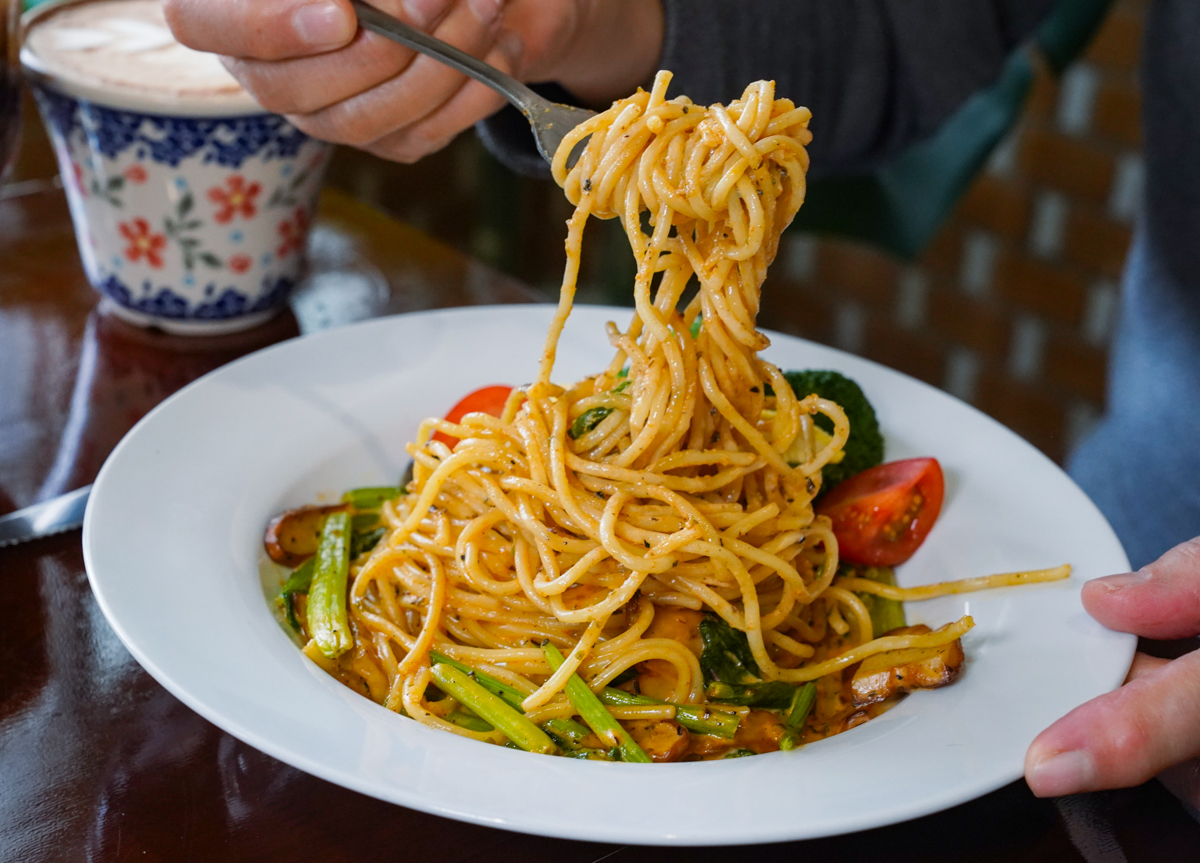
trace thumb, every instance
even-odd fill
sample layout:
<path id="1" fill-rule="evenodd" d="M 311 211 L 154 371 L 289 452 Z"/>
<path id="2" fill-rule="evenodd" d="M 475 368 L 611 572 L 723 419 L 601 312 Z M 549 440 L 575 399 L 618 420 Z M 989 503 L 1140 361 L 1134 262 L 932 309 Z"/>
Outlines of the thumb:
<path id="1" fill-rule="evenodd" d="M 1089 614 L 1109 629 L 1133 633 L 1153 639 L 1173 639 L 1197 635 L 1200 631 L 1200 537 L 1177 546 L 1137 572 L 1096 579 L 1083 585 L 1082 602 Z"/>
<path id="2" fill-rule="evenodd" d="M 1043 797 L 1130 786 L 1144 782 L 1172 765 L 1178 765 L 1200 754 L 1200 651 L 1167 663 L 1147 661 L 1134 665 L 1137 676 L 1124 686 L 1080 706 L 1042 732 L 1031 745 L 1025 759 L 1025 776 L 1034 794 Z"/>

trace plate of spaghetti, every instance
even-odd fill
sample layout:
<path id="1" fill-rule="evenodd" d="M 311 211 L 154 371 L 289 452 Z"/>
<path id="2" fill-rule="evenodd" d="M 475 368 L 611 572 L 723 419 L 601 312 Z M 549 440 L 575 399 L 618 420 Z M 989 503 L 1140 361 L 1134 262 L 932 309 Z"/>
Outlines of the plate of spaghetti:
<path id="1" fill-rule="evenodd" d="M 726 107 L 667 97 L 668 72 L 651 89 L 620 100 L 566 137 L 552 170 L 577 210 L 568 225 L 566 270 L 559 305 L 435 311 L 368 322 L 277 345 L 209 374 L 162 404 L 121 442 L 96 481 L 83 532 L 87 572 L 104 613 L 137 660 L 172 693 L 231 734 L 297 767 L 360 792 L 452 818 L 563 838 L 662 844 L 730 844 L 816 837 L 885 825 L 960 803 L 1019 778 L 1026 746 L 1053 719 L 1123 681 L 1136 641 L 1090 621 L 1077 599 L 1082 581 L 1129 568 L 1123 550 L 1098 510 L 1056 466 L 1002 426 L 940 391 L 858 357 L 758 328 L 759 294 L 782 232 L 804 200 L 809 114 L 758 81 Z M 589 217 L 621 219 L 638 266 L 633 309 L 572 307 L 584 225 Z M 700 785 L 720 789 L 720 807 L 697 798 Z"/>

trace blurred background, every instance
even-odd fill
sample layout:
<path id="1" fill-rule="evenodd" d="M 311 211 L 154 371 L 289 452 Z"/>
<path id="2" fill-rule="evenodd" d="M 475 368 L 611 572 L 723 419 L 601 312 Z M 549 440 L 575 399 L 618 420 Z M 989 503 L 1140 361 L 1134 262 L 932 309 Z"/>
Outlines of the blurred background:
<path id="1" fill-rule="evenodd" d="M 1107 354 L 1119 303 L 1119 279 L 1141 193 L 1140 104 L 1136 80 L 1146 0 L 1117 0 L 1085 53 L 1060 76 L 1038 67 L 1026 111 L 923 254 L 914 262 L 904 262 L 863 244 L 790 230 L 764 288 L 760 325 L 835 346 L 884 363 L 948 391 L 1003 422 L 1058 462 L 1097 419 L 1104 407 Z M 443 151 L 413 166 L 388 163 L 349 148 L 340 149 L 330 169 L 328 183 L 539 289 L 550 300 L 556 296 L 564 258 L 563 241 L 570 206 L 553 183 L 519 177 L 501 167 L 468 132 Z M 579 301 L 629 305 L 634 267 L 625 239 L 616 222 L 592 222 L 586 238 Z M 51 177 L 57 171 L 33 104 L 26 98 L 27 130 L 13 181 Z"/>

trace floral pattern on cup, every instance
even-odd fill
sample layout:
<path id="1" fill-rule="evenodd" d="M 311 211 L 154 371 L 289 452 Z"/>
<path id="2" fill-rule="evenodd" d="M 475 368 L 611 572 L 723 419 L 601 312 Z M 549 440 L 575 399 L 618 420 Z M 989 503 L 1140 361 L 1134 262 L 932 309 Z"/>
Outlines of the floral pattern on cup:
<path id="1" fill-rule="evenodd" d="M 305 241 L 330 146 L 303 135 L 279 116 L 264 114 L 225 118 L 166 117 L 115 109 L 79 100 L 41 84 L 35 92 L 59 159 L 85 270 L 92 284 L 140 323 L 185 324 L 191 332 L 237 328 L 239 318 L 259 318 L 284 305 L 302 270 Z"/>
<path id="2" fill-rule="evenodd" d="M 139 217 L 130 222 L 119 224 L 120 232 L 128 242 L 125 252 L 126 260 L 135 264 L 144 258 L 148 266 L 157 269 L 162 269 L 163 261 L 161 252 L 166 245 L 166 235 L 159 233 L 154 233 L 145 219 Z"/>

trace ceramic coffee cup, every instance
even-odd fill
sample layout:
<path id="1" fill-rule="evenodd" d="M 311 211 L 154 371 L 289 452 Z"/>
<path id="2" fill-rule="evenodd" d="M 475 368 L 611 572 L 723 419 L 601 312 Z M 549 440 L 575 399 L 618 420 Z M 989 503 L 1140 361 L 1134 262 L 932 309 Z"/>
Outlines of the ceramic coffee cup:
<path id="1" fill-rule="evenodd" d="M 303 272 L 305 240 L 331 147 L 296 130 L 282 117 L 265 112 L 216 65 L 216 58 L 188 50 L 173 40 L 155 0 L 62 0 L 35 7 L 23 20 L 22 62 L 54 145 L 87 277 L 114 313 L 131 322 L 180 334 L 217 334 L 256 326 L 280 310 Z M 119 62 L 102 63 L 96 51 L 105 51 Z"/>

